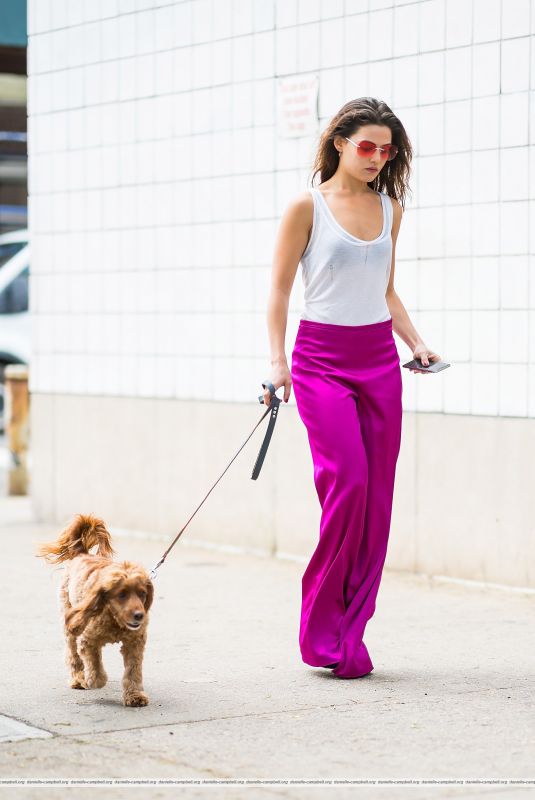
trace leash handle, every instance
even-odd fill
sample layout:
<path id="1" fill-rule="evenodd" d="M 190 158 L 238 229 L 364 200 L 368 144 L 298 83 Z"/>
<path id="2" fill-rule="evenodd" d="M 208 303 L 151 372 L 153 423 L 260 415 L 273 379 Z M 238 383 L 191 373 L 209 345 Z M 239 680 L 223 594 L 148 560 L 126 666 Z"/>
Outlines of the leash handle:
<path id="1" fill-rule="evenodd" d="M 256 460 L 251 477 L 252 480 L 256 480 L 261 470 L 274 429 L 281 401 L 277 396 L 275 387 L 268 379 L 262 383 L 263 388 L 268 388 L 270 393 L 270 404 L 267 410 L 270 414 L 270 417 L 267 430 Z M 261 405 L 265 402 L 262 394 L 258 398 Z"/>
<path id="2" fill-rule="evenodd" d="M 264 389 L 268 388 L 270 393 L 270 405 L 275 395 L 276 397 L 276 390 L 273 383 L 267 380 L 261 383 Z M 259 394 L 258 398 L 261 405 L 264 403 L 264 396 Z"/>

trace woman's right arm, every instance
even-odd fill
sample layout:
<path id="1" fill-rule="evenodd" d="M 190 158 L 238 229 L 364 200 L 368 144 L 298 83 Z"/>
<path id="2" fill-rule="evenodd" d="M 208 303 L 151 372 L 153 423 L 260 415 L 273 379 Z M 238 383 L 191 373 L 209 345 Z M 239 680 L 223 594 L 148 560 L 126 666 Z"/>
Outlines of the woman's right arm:
<path id="1" fill-rule="evenodd" d="M 311 193 L 307 192 L 300 195 L 288 205 L 281 219 L 276 239 L 271 276 L 271 285 L 267 311 L 267 320 L 271 354 L 271 371 L 270 380 L 277 389 L 284 385 L 284 401 L 289 402 L 292 381 L 285 352 L 285 339 L 287 324 L 289 301 L 299 262 L 308 242 L 313 222 L 313 201 Z M 266 406 L 270 404 L 270 392 L 266 388 L 263 394 Z"/>

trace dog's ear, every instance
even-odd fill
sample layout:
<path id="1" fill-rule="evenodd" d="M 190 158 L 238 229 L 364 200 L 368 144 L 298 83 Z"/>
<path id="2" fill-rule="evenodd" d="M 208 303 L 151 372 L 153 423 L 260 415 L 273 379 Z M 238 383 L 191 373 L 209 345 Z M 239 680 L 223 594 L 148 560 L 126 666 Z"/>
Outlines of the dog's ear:
<path id="1" fill-rule="evenodd" d="M 145 586 L 146 596 L 144 603 L 144 608 L 147 613 L 153 603 L 154 595 L 154 587 L 152 581 L 148 579 Z"/>
<path id="2" fill-rule="evenodd" d="M 69 633 L 76 636 L 81 634 L 89 622 L 91 618 L 102 611 L 106 603 L 107 597 L 107 591 L 103 588 L 95 587 L 79 605 L 75 606 L 68 610 L 65 616 L 65 625 Z"/>

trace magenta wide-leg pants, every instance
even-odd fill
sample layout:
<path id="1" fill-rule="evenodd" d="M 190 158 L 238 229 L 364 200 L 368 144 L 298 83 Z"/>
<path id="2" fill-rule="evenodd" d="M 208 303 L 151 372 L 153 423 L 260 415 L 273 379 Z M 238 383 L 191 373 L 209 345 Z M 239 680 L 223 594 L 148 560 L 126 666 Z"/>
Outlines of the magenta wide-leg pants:
<path id="1" fill-rule="evenodd" d="M 351 326 L 322 323 L 301 319 L 292 355 L 291 374 L 298 412 L 307 429 L 314 468 L 314 482 L 322 510 L 318 544 L 302 577 L 302 603 L 299 640 L 303 662 L 313 666 L 339 665 L 332 671 L 339 677 L 356 678 L 369 673 L 374 667 L 363 640 L 365 626 L 374 613 L 389 537 L 396 464 L 400 447 L 402 420 L 402 381 L 399 358 L 392 330 L 392 320 L 367 325 Z"/>

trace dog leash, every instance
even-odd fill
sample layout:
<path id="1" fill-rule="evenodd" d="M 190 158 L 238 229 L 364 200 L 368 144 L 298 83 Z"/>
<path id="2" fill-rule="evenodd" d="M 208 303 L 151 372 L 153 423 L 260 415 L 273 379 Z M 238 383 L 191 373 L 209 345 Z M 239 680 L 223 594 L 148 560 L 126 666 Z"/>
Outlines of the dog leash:
<path id="1" fill-rule="evenodd" d="M 256 429 L 267 415 L 271 414 L 266 432 L 252 472 L 251 479 L 256 480 L 259 474 L 265 458 L 269 444 L 271 440 L 276 421 L 281 400 L 276 395 L 276 390 L 273 384 L 266 380 L 262 385 L 264 389 L 269 389 L 270 395 L 270 404 L 247 438 L 216 481 L 167 549 L 161 558 L 152 569 L 148 575 L 152 581 L 156 576 L 157 571 L 164 562 L 168 554 L 180 537 L 189 523 L 193 518 L 202 505 L 251 437 Z M 263 395 L 259 395 L 258 399 L 261 405 L 264 401 Z"/>

